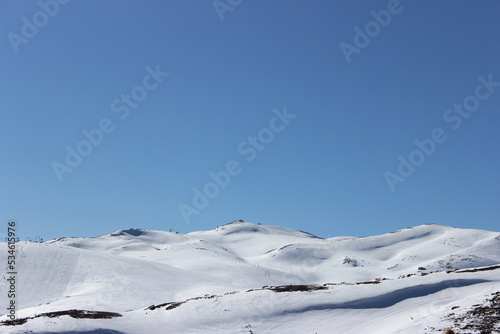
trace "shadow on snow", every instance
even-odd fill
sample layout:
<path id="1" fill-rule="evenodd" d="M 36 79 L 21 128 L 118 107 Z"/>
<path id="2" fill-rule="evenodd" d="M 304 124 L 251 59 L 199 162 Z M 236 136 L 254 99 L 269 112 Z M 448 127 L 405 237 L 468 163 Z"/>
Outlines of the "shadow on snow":
<path id="1" fill-rule="evenodd" d="M 433 294 L 449 288 L 454 288 L 463 287 L 483 283 L 491 281 L 478 279 L 458 279 L 456 280 L 449 280 L 432 284 L 425 284 L 401 289 L 377 296 L 360 299 L 344 303 L 327 303 L 308 306 L 291 310 L 287 310 L 283 313 L 299 313 L 308 311 L 321 310 L 346 309 L 368 309 L 387 308 L 408 299 L 421 297 Z"/>

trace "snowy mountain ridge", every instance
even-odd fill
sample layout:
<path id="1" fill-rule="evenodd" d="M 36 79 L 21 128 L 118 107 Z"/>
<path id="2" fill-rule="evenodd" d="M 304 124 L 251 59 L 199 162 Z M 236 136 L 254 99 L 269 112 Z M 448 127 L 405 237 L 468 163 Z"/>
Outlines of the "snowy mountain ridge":
<path id="1" fill-rule="evenodd" d="M 365 237 L 337 237 L 325 239 L 308 233 L 278 226 L 260 225 L 237 221 L 209 231 L 201 231 L 184 234 L 132 228 L 93 238 L 61 238 L 41 243 L 19 243 L 18 318 L 33 318 L 14 326 L 8 324 L 6 315 L 0 316 L 0 332 L 5 333 L 43 332 L 60 333 L 72 332 L 89 333 L 95 331 L 115 333 L 355 333 L 369 325 L 372 333 L 438 333 L 443 328 L 454 324 L 446 316 L 484 302 L 500 290 L 500 233 L 471 229 L 467 230 L 438 225 L 423 225 L 377 236 Z M 98 319 L 96 314 L 87 312 L 109 312 L 120 316 Z M 6 261 L 6 244 L 1 243 L 0 258 Z M 5 272 L 0 285 L 0 294 L 5 295 Z"/>

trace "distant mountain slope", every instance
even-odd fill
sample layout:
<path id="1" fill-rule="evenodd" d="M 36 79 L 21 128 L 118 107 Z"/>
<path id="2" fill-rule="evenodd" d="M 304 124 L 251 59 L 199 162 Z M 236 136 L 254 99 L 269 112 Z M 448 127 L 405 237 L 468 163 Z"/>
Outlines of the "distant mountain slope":
<path id="1" fill-rule="evenodd" d="M 61 238 L 41 243 L 19 242 L 18 318 L 28 317 L 71 309 L 116 312 L 124 316 L 111 319 L 75 320 L 70 315 L 36 317 L 16 326 L 0 326 L 0 333 L 49 330 L 63 332 L 68 330 L 106 328 L 125 333 L 142 333 L 140 324 L 145 322 L 156 324 L 149 333 L 162 333 L 166 324 L 176 333 L 245 333 L 332 332 L 326 329 L 334 323 L 340 325 L 338 333 L 355 333 L 359 323 L 369 322 L 376 333 L 416 333 L 440 325 L 451 306 L 469 307 L 500 289 L 500 271 L 495 266 L 500 265 L 500 233 L 480 230 L 466 230 L 437 225 L 425 225 L 373 237 L 339 237 L 326 239 L 304 232 L 277 226 L 259 225 L 238 221 L 211 230 L 184 234 L 138 229 L 121 230 L 95 238 Z M 6 261 L 6 246 L 4 242 L 0 246 L 0 261 Z M 0 284 L 0 294 L 6 297 L 5 271 Z M 489 270 L 457 270 L 487 266 Z M 290 286 L 279 289 L 261 287 Z M 164 305 L 147 310 L 150 305 Z M 7 309 L 4 302 L 0 310 Z"/>

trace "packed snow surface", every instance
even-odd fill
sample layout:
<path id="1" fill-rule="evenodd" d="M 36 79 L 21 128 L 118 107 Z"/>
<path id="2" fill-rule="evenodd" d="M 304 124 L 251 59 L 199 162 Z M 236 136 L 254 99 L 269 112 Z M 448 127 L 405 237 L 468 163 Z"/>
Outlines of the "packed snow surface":
<path id="1" fill-rule="evenodd" d="M 183 234 L 130 228 L 95 238 L 61 238 L 41 243 L 21 242 L 17 243 L 17 318 L 26 320 L 17 324 L 8 323 L 7 311 L 8 275 L 4 270 L 0 284 L 0 333 L 287 333 L 440 333 L 443 328 L 454 325 L 446 316 L 453 313 L 465 312 L 500 290 L 500 233 L 480 230 L 467 230 L 438 225 L 425 225 L 373 237 L 339 237 L 326 239 L 304 232 L 277 226 L 259 225 L 238 221 L 211 230 Z M 0 243 L 0 260 L 6 264 L 7 244 Z M 86 311 L 112 312 L 118 316 L 97 315 Z M 54 312 L 81 310 L 62 313 Z"/>

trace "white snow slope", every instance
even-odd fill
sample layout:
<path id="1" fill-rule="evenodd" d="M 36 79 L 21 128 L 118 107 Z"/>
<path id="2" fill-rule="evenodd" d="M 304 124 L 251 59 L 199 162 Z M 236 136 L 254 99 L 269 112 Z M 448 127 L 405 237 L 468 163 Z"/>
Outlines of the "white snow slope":
<path id="1" fill-rule="evenodd" d="M 343 237 L 325 239 L 303 232 L 276 226 L 259 225 L 238 221 L 211 230 L 184 234 L 137 229 L 122 230 L 96 238 L 62 238 L 41 243 L 18 242 L 17 318 L 27 318 L 49 312 L 75 310 L 116 312 L 122 316 L 105 319 L 79 319 L 67 315 L 35 317 L 17 325 L 9 325 L 7 314 L 7 275 L 5 270 L 0 281 L 0 333 L 233 333 L 440 333 L 443 328 L 454 325 L 445 315 L 463 313 L 500 290 L 500 233 L 478 230 L 466 230 L 437 225 L 424 225 L 383 235 L 363 238 Z M 7 263 L 7 245 L 0 242 L 0 263 Z M 500 332 L 496 324 L 491 333 Z M 473 271 L 467 268 L 489 269 Z"/>

